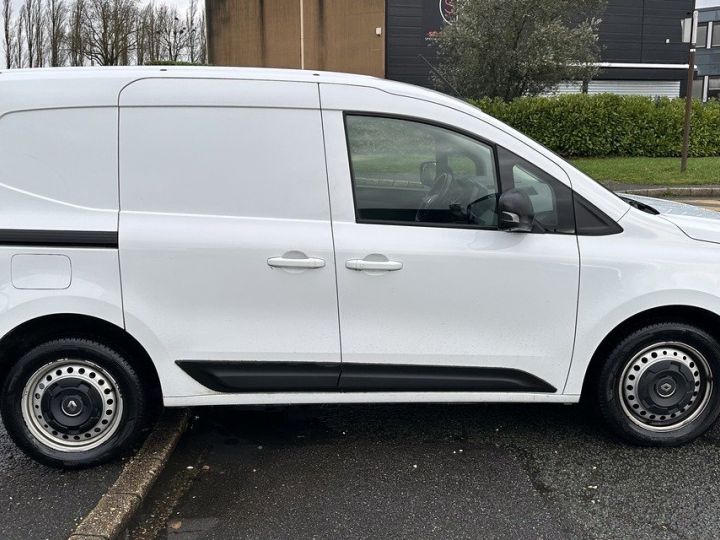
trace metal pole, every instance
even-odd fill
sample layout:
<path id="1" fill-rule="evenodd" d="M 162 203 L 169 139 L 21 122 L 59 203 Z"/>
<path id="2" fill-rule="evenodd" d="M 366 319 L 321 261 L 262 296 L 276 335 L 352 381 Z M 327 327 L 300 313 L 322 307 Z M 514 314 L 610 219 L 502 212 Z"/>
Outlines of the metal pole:
<path id="1" fill-rule="evenodd" d="M 304 0 L 300 0 L 300 41 L 301 63 L 301 69 L 305 70 L 305 63 L 304 42 L 305 37 L 304 34 Z"/>
<path id="2" fill-rule="evenodd" d="M 686 172 L 689 150 L 689 141 L 691 125 L 692 107 L 692 89 L 694 80 L 696 43 L 697 39 L 698 15 L 698 11 L 694 10 L 692 16 L 692 22 L 690 42 L 690 47 L 688 65 L 685 111 L 684 115 L 683 136 L 681 158 L 681 172 Z"/>

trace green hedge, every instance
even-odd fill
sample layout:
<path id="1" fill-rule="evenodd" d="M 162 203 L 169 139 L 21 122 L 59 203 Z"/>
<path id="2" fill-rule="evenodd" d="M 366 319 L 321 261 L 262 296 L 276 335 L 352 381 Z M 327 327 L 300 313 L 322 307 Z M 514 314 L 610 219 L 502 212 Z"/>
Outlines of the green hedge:
<path id="1" fill-rule="evenodd" d="M 508 102 L 496 100 L 481 100 L 473 103 L 487 113 L 503 121 L 565 157 L 639 156 L 658 157 L 680 156 L 685 99 L 652 98 L 636 96 L 572 94 L 554 97 L 527 97 Z M 720 102 L 714 100 L 705 104 L 695 101 L 694 106 L 691 137 L 691 156 L 720 156 Z"/>

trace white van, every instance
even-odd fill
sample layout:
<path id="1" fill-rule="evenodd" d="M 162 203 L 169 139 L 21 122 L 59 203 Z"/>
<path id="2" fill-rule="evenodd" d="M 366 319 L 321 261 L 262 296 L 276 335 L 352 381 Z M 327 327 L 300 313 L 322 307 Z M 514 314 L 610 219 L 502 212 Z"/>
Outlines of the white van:
<path id="1" fill-rule="evenodd" d="M 720 412 L 717 380 L 720 370 L 720 222 L 713 213 L 698 217 L 667 203 L 621 199 L 533 141 L 464 102 L 417 87 L 361 76 L 284 69 L 148 68 L 24 70 L 0 72 L 0 406 L 7 432 L 32 457 L 50 465 L 79 466 L 104 462 L 135 444 L 155 404 L 176 407 L 208 405 L 391 402 L 578 402 L 581 396 L 594 403 L 612 428 L 630 442 L 647 445 L 679 445 L 707 431 Z"/>

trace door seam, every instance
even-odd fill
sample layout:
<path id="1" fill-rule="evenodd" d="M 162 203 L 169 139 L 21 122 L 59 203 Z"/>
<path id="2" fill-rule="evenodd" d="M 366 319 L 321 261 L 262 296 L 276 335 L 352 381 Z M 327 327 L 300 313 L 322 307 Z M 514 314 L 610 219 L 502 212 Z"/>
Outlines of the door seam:
<path id="1" fill-rule="evenodd" d="M 332 205 L 332 199 L 330 193 L 330 187 L 329 172 L 325 131 L 325 119 L 322 104 L 321 87 L 319 83 L 317 84 L 318 94 L 318 99 L 321 127 L 323 151 L 323 157 L 325 165 L 325 172 L 330 224 L 330 228 L 332 244 L 334 273 L 334 281 L 336 297 L 337 322 L 339 346 L 340 366 L 336 386 L 339 387 L 342 374 L 343 359 L 342 336 L 340 309 L 340 303 L 338 279 L 338 274 L 337 253 L 334 232 L 334 223 Z"/>

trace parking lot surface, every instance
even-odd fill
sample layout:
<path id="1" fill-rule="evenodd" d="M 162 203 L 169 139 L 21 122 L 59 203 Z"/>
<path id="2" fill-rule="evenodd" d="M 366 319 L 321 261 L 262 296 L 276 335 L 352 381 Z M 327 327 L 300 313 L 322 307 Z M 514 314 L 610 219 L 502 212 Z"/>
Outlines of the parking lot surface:
<path id="1" fill-rule="evenodd" d="M 80 521 L 96 504 L 100 497 L 115 480 L 122 466 L 121 462 L 83 471 L 61 471 L 40 465 L 24 455 L 10 440 L 4 428 L 0 422 L 0 536 L 3 540 L 24 539 L 66 539 Z"/>
<path id="2" fill-rule="evenodd" d="M 688 447 L 670 449 L 630 447 L 608 434 L 594 416 L 581 406 L 531 405 L 368 405 L 364 406 L 306 406 L 279 411 L 255 411 L 239 409 L 203 409 L 157 485 L 131 536 L 141 538 L 450 538 L 715 538 L 720 525 L 720 471 L 720 432 L 718 428 Z"/>

